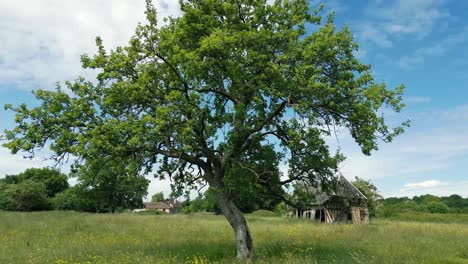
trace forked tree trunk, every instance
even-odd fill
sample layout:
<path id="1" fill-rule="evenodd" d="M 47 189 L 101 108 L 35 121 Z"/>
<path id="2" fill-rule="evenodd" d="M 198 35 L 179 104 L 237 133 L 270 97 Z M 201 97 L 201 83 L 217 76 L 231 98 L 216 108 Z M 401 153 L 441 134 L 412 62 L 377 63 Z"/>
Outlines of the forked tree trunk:
<path id="1" fill-rule="evenodd" d="M 221 210 L 235 232 L 237 249 L 237 258 L 244 260 L 252 260 L 253 256 L 253 246 L 251 234 L 246 221 L 242 213 L 235 205 L 229 197 L 229 196 L 220 190 L 217 196 L 218 204 Z"/>

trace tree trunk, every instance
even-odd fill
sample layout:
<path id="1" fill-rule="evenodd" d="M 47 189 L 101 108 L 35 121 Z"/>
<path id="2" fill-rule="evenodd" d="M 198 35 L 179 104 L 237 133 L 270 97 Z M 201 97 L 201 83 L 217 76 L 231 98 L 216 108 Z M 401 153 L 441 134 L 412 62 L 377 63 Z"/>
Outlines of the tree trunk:
<path id="1" fill-rule="evenodd" d="M 253 256 L 253 246 L 251 234 L 246 221 L 242 213 L 235 205 L 232 201 L 227 194 L 226 194 L 220 189 L 218 195 L 218 204 L 221 210 L 235 232 L 237 249 L 237 258 L 244 260 L 252 260 Z"/>

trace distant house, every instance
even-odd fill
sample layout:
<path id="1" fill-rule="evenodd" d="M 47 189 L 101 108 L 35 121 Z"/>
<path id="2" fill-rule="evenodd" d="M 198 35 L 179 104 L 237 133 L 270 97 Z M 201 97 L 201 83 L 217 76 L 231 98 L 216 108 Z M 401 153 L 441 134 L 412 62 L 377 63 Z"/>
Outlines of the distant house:
<path id="1" fill-rule="evenodd" d="M 369 215 L 367 205 L 367 198 L 351 183 L 344 177 L 340 175 L 337 179 L 337 187 L 335 190 L 328 193 L 322 192 L 316 190 L 315 203 L 311 205 L 304 206 L 300 209 L 295 208 L 295 217 L 299 218 L 316 220 L 322 222 L 328 223 L 339 222 L 347 222 L 355 224 L 367 224 L 369 221 Z"/>
<path id="2" fill-rule="evenodd" d="M 167 199 L 163 202 L 145 202 L 144 205 L 144 209 L 137 209 L 133 211 L 137 211 L 156 210 L 158 211 L 167 213 L 172 214 L 176 214 L 181 213 L 182 208 L 181 204 L 177 201 L 172 199 Z"/>

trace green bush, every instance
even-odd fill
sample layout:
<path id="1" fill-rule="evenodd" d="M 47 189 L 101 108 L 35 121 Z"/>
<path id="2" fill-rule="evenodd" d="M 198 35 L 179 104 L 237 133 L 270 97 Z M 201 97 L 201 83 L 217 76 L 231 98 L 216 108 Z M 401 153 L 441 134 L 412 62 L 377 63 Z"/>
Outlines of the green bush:
<path id="1" fill-rule="evenodd" d="M 448 213 L 449 211 L 449 207 L 447 207 L 444 203 L 440 202 L 434 202 L 436 201 L 428 203 L 427 207 L 427 211 L 431 213 Z"/>
<path id="2" fill-rule="evenodd" d="M 86 212 L 93 212 L 106 211 L 101 209 L 98 205 L 95 196 L 90 192 L 86 190 L 80 185 L 76 185 L 69 188 L 63 192 L 58 194 L 50 200 L 55 210 L 70 210 Z"/>
<path id="3" fill-rule="evenodd" d="M 72 210 L 81 211 L 83 206 L 83 202 L 78 190 L 74 187 L 68 189 L 63 192 L 59 193 L 53 198 L 51 200 L 52 205 L 55 210 Z"/>
<path id="4" fill-rule="evenodd" d="M 281 216 L 285 216 L 292 211 L 288 208 L 288 207 L 284 202 L 282 202 L 275 206 L 274 211 L 277 215 Z"/>
<path id="5" fill-rule="evenodd" d="M 19 211 L 36 211 L 47 210 L 51 209 L 49 201 L 47 197 L 46 189 L 43 183 L 35 182 L 30 180 L 26 180 L 16 184 L 1 184 L 0 191 L 0 208 L 4 210 Z"/>

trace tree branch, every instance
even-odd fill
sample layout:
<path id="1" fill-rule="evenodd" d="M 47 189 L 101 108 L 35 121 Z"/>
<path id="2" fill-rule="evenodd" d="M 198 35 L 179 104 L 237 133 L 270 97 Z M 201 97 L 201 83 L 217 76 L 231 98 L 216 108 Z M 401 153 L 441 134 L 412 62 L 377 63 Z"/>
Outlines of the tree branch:
<path id="1" fill-rule="evenodd" d="M 197 89 L 196 91 L 204 93 L 207 92 L 212 92 L 221 95 L 226 98 L 233 102 L 235 105 L 239 104 L 239 100 L 237 100 L 234 96 L 224 89 L 215 89 L 207 88 L 203 88 L 201 89 Z"/>

